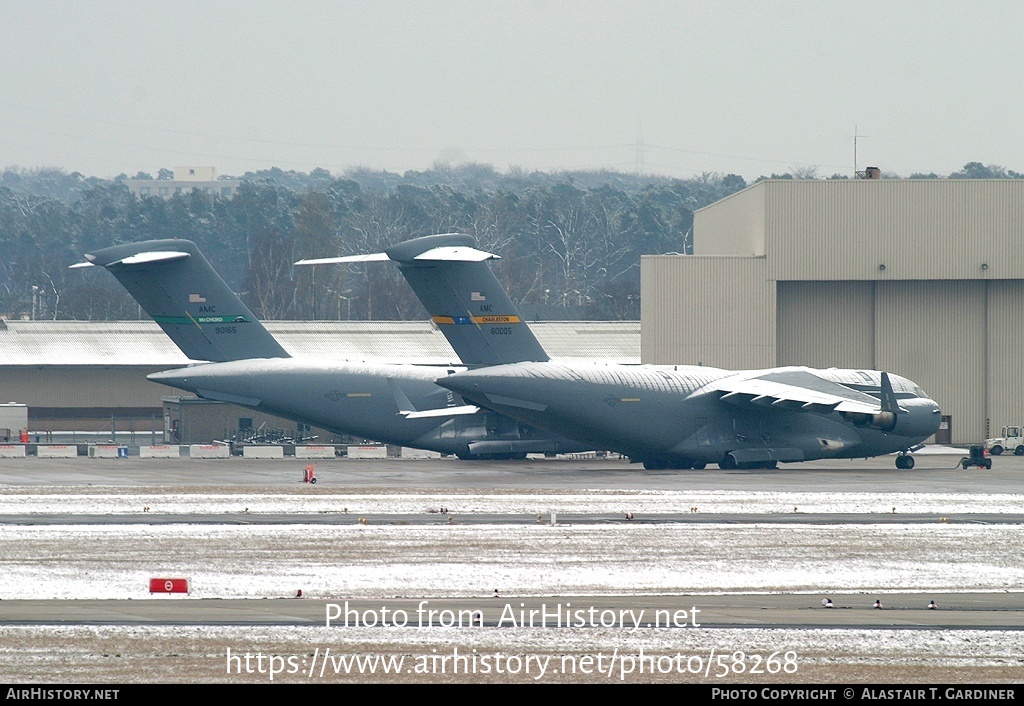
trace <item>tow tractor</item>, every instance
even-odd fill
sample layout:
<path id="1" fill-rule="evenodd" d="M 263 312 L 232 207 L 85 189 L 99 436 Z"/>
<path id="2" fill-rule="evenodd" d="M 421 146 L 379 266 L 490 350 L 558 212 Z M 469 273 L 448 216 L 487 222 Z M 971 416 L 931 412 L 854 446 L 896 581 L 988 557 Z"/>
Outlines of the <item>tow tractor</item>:
<path id="1" fill-rule="evenodd" d="M 962 458 L 960 462 L 961 467 L 965 470 L 971 466 L 988 469 L 992 469 L 992 461 L 987 448 L 981 445 L 973 445 L 969 447 L 969 456 Z"/>
<path id="2" fill-rule="evenodd" d="M 989 450 L 991 454 L 996 456 L 1001 455 L 1004 451 L 1012 453 L 1019 456 L 1024 455 L 1024 429 L 1020 426 L 1004 426 L 1002 429 L 1002 436 L 996 438 L 986 439 L 984 447 Z"/>

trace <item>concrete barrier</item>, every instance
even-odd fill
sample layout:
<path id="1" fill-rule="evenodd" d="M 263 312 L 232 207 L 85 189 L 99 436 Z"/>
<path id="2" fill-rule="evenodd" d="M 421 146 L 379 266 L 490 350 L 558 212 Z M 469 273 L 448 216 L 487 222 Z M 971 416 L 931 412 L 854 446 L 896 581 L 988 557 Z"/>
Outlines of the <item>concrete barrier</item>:
<path id="1" fill-rule="evenodd" d="M 401 457 L 411 459 L 436 459 L 442 457 L 439 452 L 429 450 L 406 447 L 402 447 L 401 452 Z"/>
<path id="2" fill-rule="evenodd" d="M 90 458 L 118 458 L 119 454 L 118 451 L 120 447 L 117 445 L 98 444 L 89 446 L 88 454 Z"/>
<path id="3" fill-rule="evenodd" d="M 189 454 L 191 458 L 209 459 L 218 458 L 230 458 L 230 448 L 226 445 L 189 445 Z"/>
<path id="4" fill-rule="evenodd" d="M 37 445 L 37 457 L 42 458 L 74 458 L 78 456 L 78 449 L 77 445 Z"/>
<path id="5" fill-rule="evenodd" d="M 387 458 L 387 446 L 347 446 L 347 452 L 348 458 L 357 459 L 382 459 Z"/>
<path id="6" fill-rule="evenodd" d="M 18 444 L 18 445 L 5 444 L 0 446 L 0 458 L 21 458 L 26 456 L 26 447 L 23 445 Z"/>
<path id="7" fill-rule="evenodd" d="M 283 447 L 274 445 L 247 445 L 243 447 L 243 457 L 257 459 L 276 459 L 283 458 L 284 454 Z"/>
<path id="8" fill-rule="evenodd" d="M 334 446 L 301 445 L 295 447 L 295 457 L 299 459 L 324 459 L 335 458 L 336 452 Z"/>
<path id="9" fill-rule="evenodd" d="M 151 445 L 147 446 L 139 446 L 139 452 L 140 458 L 176 458 L 180 457 L 180 447 L 176 445 Z"/>

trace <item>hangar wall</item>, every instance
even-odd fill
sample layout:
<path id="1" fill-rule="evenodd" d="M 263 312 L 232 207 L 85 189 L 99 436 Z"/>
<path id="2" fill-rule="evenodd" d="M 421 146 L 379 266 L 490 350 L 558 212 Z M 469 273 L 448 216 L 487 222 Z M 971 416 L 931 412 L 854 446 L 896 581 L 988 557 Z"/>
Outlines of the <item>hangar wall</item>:
<path id="1" fill-rule="evenodd" d="M 1024 270 L 1024 250 L 1019 247 L 1024 221 L 1024 180 L 785 180 L 763 181 L 694 213 L 694 255 L 766 255 L 769 277 L 774 280 L 837 280 L 959 279 L 981 277 L 989 279 L 1020 279 Z"/>
<path id="2" fill-rule="evenodd" d="M 1024 180 L 786 180 L 763 182 L 765 194 L 765 250 L 769 263 L 768 276 L 774 280 L 943 279 L 1019 279 L 1024 273 L 1024 250 L 1018 247 L 1024 216 Z M 695 215 L 695 244 L 700 231 Z M 707 230 L 705 235 L 715 240 L 719 236 Z"/>
<path id="3" fill-rule="evenodd" d="M 767 190 L 748 188 L 731 195 L 716 204 L 717 208 L 704 208 L 695 212 L 694 232 L 712 232 L 717 237 L 694 240 L 694 255 L 722 255 L 727 256 L 744 255 L 765 256 L 767 222 L 765 215 Z"/>
<path id="4" fill-rule="evenodd" d="M 642 261 L 641 298 L 643 333 L 641 340 L 641 359 L 645 362 L 658 362 L 670 364 L 700 364 L 723 368 L 745 368 L 772 367 L 775 357 L 775 285 L 766 278 L 765 259 L 753 257 L 717 257 L 695 258 L 691 256 L 672 256 L 644 257 Z M 727 285 L 734 277 L 746 283 L 742 289 Z M 708 304 L 714 305 L 714 314 L 706 315 Z"/>
<path id="5" fill-rule="evenodd" d="M 874 320 L 875 282 L 778 282 L 777 365 L 803 365 L 819 368 L 828 367 L 851 368 L 864 367 L 874 370 Z M 812 327 L 817 335 L 809 336 L 806 331 Z"/>

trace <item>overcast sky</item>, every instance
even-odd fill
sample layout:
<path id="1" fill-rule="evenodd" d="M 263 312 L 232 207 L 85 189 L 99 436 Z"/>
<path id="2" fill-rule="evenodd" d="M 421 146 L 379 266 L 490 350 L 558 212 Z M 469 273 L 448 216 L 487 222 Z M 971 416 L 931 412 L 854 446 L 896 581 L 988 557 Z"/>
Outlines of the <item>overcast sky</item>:
<path id="1" fill-rule="evenodd" d="M 320 166 L 338 174 L 351 165 L 396 171 L 425 169 L 438 160 L 549 170 L 605 167 L 634 172 L 641 157 L 644 171 L 686 177 L 705 172 L 738 173 L 745 177 L 817 167 L 821 175 L 854 171 L 854 132 L 858 132 L 858 166 L 875 165 L 904 176 L 917 171 L 950 173 L 972 160 L 1024 171 L 1022 92 L 1024 84 L 1024 3 L 1013 0 L 958 2 L 927 0 L 596 1 L 520 0 L 342 1 L 0 0 L 0 166 L 53 167 L 106 177 L 181 165 L 215 165 L 223 175 L 276 166 L 305 171 Z"/>

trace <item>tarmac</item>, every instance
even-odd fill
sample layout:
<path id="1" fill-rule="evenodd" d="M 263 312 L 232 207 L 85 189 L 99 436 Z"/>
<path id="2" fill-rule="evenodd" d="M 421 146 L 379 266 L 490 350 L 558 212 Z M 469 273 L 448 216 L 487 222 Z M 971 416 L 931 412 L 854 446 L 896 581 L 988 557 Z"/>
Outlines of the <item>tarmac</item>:
<path id="1" fill-rule="evenodd" d="M 869 596 L 836 588 L 831 609 L 822 607 L 820 595 L 784 593 L 628 596 L 590 595 L 439 597 L 423 596 L 374 599 L 208 599 L 157 597 L 146 600 L 37 600 L 33 598 L 0 600 L 0 629 L 105 626 L 324 627 L 333 610 L 349 615 L 398 614 L 418 616 L 425 602 L 440 615 L 474 615 L 472 627 L 499 628 L 524 626 L 509 623 L 508 614 L 551 616 L 553 611 L 585 606 L 590 617 L 642 613 L 646 621 L 631 628 L 720 629 L 995 631 L 1024 630 L 1024 591 L 925 594 L 913 592 L 886 594 L 884 608 L 873 608 Z M 961 469 L 958 449 L 919 454 L 915 470 L 895 470 L 891 457 L 795 464 L 774 470 L 692 470 L 648 471 L 619 459 L 530 459 L 520 462 L 465 462 L 452 459 L 418 460 L 332 460 L 317 462 L 317 485 L 302 488 L 306 493 L 388 493 L 416 495 L 447 491 L 572 492 L 581 491 L 729 490 L 755 492 L 879 493 L 1020 494 L 1024 489 L 1024 458 L 1007 456 L 996 459 L 992 469 Z M 295 492 L 303 461 L 234 458 L 222 460 L 162 459 L 0 459 L 0 495 L 37 490 L 50 493 L 114 493 L 129 489 L 176 489 L 187 492 L 229 488 L 234 492 Z M 940 518 L 934 514 L 820 513 L 766 515 L 743 513 L 673 513 L 627 519 L 612 513 L 559 514 L 559 522 L 577 524 L 652 523 L 786 524 L 791 523 L 830 525 L 910 523 L 1022 524 L 1024 514 L 963 512 Z M 347 524 L 361 519 L 343 514 L 167 514 L 161 515 L 65 513 L 29 514 L 0 515 L 0 526 L 38 525 L 215 524 Z M 469 512 L 458 517 L 460 524 L 536 524 L 536 515 Z M 404 513 L 366 516 L 372 524 L 425 525 L 445 523 L 447 516 Z M 1024 679 L 1024 666 L 1018 664 L 992 671 L 968 669 L 949 681 Z M 846 672 L 802 672 L 811 680 L 879 680 L 880 672 L 857 670 Z M 7 677 L 32 680 L 37 662 Z M 578 627 L 600 630 L 608 626 L 583 619 Z M 684 615 L 671 626 L 651 619 Z M 114 672 L 96 672 L 101 681 Z M 925 608 L 934 599 L 940 609 Z M 59 682 L 68 675 L 50 673 Z M 0 631 L 0 654 L 5 640 Z"/>

